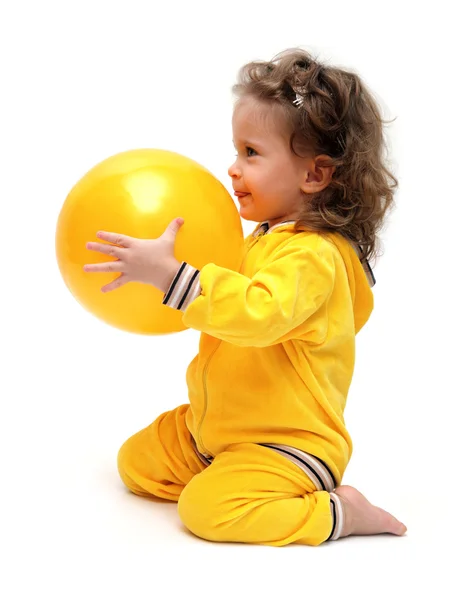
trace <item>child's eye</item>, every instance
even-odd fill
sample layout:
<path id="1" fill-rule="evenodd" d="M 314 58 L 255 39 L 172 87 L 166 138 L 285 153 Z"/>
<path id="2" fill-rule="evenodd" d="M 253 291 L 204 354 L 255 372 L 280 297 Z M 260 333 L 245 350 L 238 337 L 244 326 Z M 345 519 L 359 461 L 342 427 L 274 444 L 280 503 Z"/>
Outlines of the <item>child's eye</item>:
<path id="1" fill-rule="evenodd" d="M 247 154 L 249 157 L 257 154 L 256 151 L 252 148 L 247 146 L 246 148 Z"/>

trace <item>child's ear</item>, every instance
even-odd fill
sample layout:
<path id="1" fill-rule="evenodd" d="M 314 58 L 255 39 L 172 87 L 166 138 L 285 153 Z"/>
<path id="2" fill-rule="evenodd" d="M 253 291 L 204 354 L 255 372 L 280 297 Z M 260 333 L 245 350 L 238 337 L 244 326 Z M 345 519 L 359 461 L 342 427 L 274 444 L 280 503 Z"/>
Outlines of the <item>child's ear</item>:
<path id="1" fill-rule="evenodd" d="M 309 194 L 320 192 L 328 186 L 332 179 L 336 168 L 335 166 L 321 166 L 325 160 L 330 160 L 330 157 L 326 155 L 320 155 L 312 159 L 308 160 L 303 176 L 303 180 L 301 184 L 301 188 L 304 193 Z"/>

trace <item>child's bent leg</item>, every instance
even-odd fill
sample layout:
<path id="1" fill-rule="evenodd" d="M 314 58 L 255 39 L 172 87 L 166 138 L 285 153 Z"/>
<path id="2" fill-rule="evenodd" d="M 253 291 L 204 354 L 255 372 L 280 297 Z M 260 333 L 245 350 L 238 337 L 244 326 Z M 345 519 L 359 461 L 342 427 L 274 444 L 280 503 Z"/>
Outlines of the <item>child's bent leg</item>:
<path id="1" fill-rule="evenodd" d="M 194 476 L 202 471 L 204 467 L 193 448 L 191 441 L 191 436 L 186 426 L 185 417 L 189 405 L 182 405 L 175 409 L 162 414 L 150 425 L 128 439 L 121 448 L 118 455 L 118 470 L 124 484 L 134 493 L 141 496 L 154 496 L 173 501 L 177 501 L 184 487 Z"/>
<path id="2" fill-rule="evenodd" d="M 318 491 L 315 485 L 299 467 L 271 449 L 254 443 L 234 444 L 214 459 L 213 463 L 185 487 L 178 504 L 180 517 L 187 528 L 199 537 L 213 541 L 241 542 L 279 546 L 295 543 L 317 545 L 331 537 L 334 528 L 330 498 L 328 491 Z"/>
<path id="3" fill-rule="evenodd" d="M 185 526 L 197 536 L 213 541 L 241 542 L 282 546 L 292 543 L 318 545 L 325 541 L 349 534 L 349 507 L 342 492 L 346 486 L 338 488 L 337 493 L 321 492 L 299 467 L 268 448 L 255 444 L 236 444 L 217 456 L 209 467 L 186 486 L 179 501 L 179 514 Z"/>

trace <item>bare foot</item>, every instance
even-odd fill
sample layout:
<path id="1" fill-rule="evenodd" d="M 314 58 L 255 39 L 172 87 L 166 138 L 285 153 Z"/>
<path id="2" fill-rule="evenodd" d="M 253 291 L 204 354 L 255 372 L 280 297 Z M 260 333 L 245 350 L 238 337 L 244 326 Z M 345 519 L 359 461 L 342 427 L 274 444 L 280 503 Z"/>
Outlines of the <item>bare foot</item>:
<path id="1" fill-rule="evenodd" d="M 339 537 L 345 537 L 351 535 L 370 535 L 384 533 L 389 533 L 400 536 L 404 534 L 407 530 L 406 526 L 389 513 L 373 505 L 356 489 L 350 486 L 345 485 L 337 487 L 334 492 L 341 500 L 344 513 L 344 524 Z"/>

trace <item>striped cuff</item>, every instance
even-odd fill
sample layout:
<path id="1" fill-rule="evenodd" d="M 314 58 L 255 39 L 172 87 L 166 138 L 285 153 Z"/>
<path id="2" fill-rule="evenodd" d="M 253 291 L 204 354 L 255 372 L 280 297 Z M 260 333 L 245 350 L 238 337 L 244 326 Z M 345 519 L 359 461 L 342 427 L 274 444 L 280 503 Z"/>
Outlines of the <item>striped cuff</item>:
<path id="1" fill-rule="evenodd" d="M 200 271 L 192 267 L 183 261 L 180 267 L 164 297 L 161 303 L 177 310 L 185 311 L 191 302 L 201 295 L 200 276 Z"/>
<path id="2" fill-rule="evenodd" d="M 340 536 L 342 532 L 344 523 L 344 513 L 341 501 L 337 495 L 333 493 L 330 493 L 330 509 L 332 517 L 333 523 L 332 530 L 330 535 L 327 541 L 332 541 L 337 540 Z"/>
<path id="3" fill-rule="evenodd" d="M 316 457 L 308 453 L 293 447 L 281 444 L 269 443 L 258 444 L 270 448 L 282 456 L 286 458 L 303 470 L 315 486 L 317 491 L 325 491 L 332 492 L 336 486 L 334 477 L 328 466 L 322 461 Z"/>

